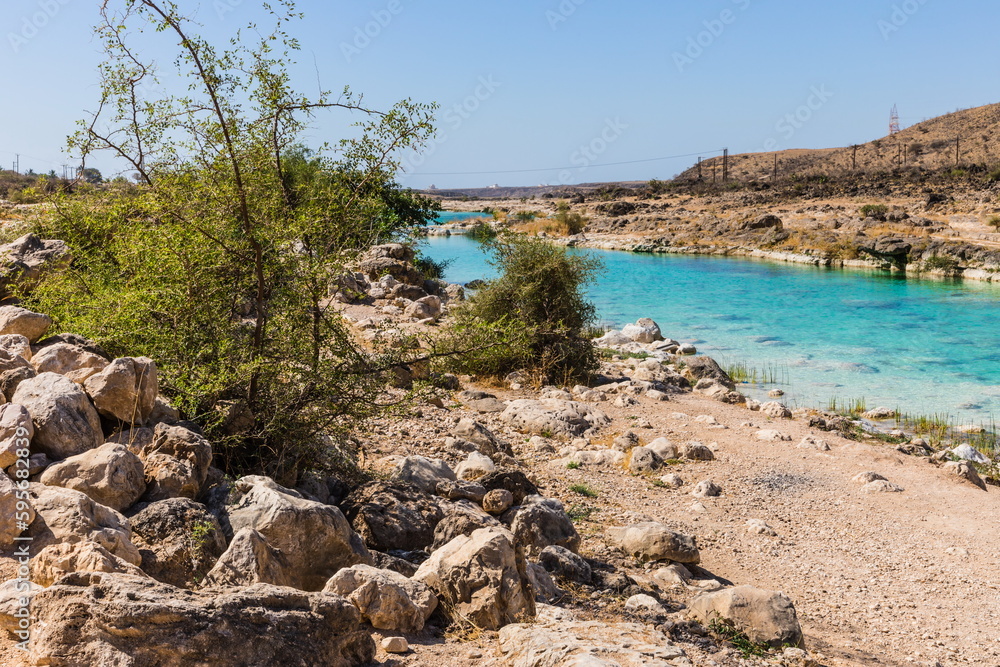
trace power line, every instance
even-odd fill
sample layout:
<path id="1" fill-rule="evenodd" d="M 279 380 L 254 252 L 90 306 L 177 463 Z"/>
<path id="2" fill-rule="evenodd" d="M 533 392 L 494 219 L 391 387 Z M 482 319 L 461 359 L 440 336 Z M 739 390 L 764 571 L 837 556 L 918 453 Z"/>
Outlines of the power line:
<path id="1" fill-rule="evenodd" d="M 412 172 L 413 175 L 428 176 L 451 176 L 474 175 L 490 175 L 509 174 L 528 173 L 580 169 L 580 165 L 547 168 L 514 170 L 463 172 Z M 587 165 L 587 168 L 598 167 L 618 166 L 684 158 L 701 156 L 714 153 L 722 153 L 723 149 L 704 151 L 694 153 L 638 160 L 609 163 Z"/>

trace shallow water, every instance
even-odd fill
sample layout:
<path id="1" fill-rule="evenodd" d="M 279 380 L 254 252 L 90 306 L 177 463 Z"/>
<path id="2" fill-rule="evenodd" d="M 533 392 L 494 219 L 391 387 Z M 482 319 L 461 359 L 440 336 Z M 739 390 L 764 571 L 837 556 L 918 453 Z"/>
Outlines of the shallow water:
<path id="1" fill-rule="evenodd" d="M 880 405 L 915 414 L 937 414 L 962 423 L 989 423 L 1000 407 L 1000 286 L 985 283 L 925 281 L 873 272 L 850 271 L 736 258 L 644 255 L 612 251 L 585 250 L 604 260 L 605 271 L 589 292 L 603 322 L 617 326 L 648 316 L 658 322 L 665 336 L 692 343 L 724 365 L 740 362 L 780 374 L 787 404 L 794 406 L 827 407 L 831 400 L 865 399 L 869 409 Z M 450 281 L 462 282 L 494 276 L 476 242 L 459 236 L 428 238 L 427 254 L 437 260 L 452 260 L 445 273 Z M 745 393 L 759 396 L 771 387 Z"/>

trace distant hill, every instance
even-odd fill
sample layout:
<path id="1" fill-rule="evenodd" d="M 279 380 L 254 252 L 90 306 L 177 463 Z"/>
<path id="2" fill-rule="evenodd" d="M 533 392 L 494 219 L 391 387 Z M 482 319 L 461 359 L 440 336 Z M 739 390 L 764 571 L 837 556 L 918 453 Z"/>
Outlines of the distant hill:
<path id="1" fill-rule="evenodd" d="M 496 186 L 485 188 L 430 189 L 421 191 L 422 193 L 436 198 L 449 199 L 458 199 L 464 197 L 477 200 L 486 199 L 552 198 L 568 198 L 578 194 L 585 194 L 596 190 L 621 188 L 636 189 L 646 186 L 647 182 L 635 182 L 588 183 L 576 185 L 507 186 Z"/>
<path id="2" fill-rule="evenodd" d="M 729 159 L 729 175 L 731 180 L 740 181 L 768 180 L 772 179 L 777 156 L 779 179 L 793 175 L 842 175 L 854 169 L 864 172 L 886 171 L 901 166 L 918 167 L 934 170 L 958 166 L 983 165 L 990 167 L 1000 164 L 1000 103 L 949 113 L 917 124 L 896 134 L 854 147 L 823 149 L 800 149 L 775 152 L 731 155 Z M 701 168 L 702 179 L 711 182 L 714 168 L 717 179 L 722 179 L 722 156 L 703 161 Z M 699 178 L 696 164 L 678 176 L 677 181 L 691 181 Z"/>

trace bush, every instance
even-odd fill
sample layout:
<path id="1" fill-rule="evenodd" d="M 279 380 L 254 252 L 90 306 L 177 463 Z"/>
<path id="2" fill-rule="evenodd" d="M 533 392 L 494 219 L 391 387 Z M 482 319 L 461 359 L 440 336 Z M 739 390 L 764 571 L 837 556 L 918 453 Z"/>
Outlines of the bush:
<path id="1" fill-rule="evenodd" d="M 881 204 L 870 204 L 862 206 L 858 211 L 862 218 L 872 218 L 881 221 L 885 221 L 888 213 L 888 206 Z"/>
<path id="2" fill-rule="evenodd" d="M 998 230 L 1000 230 L 1000 215 L 993 215 L 987 220 L 987 224 L 993 227 Z"/>
<path id="3" fill-rule="evenodd" d="M 933 256 L 925 260 L 924 265 L 929 270 L 941 270 L 947 272 L 952 272 L 958 269 L 959 263 L 956 259 L 946 256 L 933 255 Z"/>
<path id="4" fill-rule="evenodd" d="M 487 242 L 495 239 L 497 235 L 497 231 L 493 224 L 485 220 L 481 220 L 468 230 L 467 236 L 471 239 L 481 242 Z"/>
<path id="5" fill-rule="evenodd" d="M 506 234 L 489 244 L 493 256 L 490 262 L 500 271 L 500 277 L 487 283 L 458 311 L 455 326 L 438 342 L 444 351 L 453 353 L 449 366 L 452 371 L 492 377 L 502 377 L 514 371 L 527 371 L 540 382 L 565 382 L 584 378 L 598 366 L 598 355 L 590 340 L 583 336 L 587 326 L 595 321 L 595 308 L 584 298 L 582 287 L 593 279 L 602 265 L 595 258 L 577 254 L 539 239 Z"/>
<path id="6" fill-rule="evenodd" d="M 589 221 L 586 217 L 577 212 L 573 212 L 567 202 L 560 202 L 557 206 L 557 213 L 554 218 L 559 227 L 559 231 L 571 236 L 582 233 Z"/>

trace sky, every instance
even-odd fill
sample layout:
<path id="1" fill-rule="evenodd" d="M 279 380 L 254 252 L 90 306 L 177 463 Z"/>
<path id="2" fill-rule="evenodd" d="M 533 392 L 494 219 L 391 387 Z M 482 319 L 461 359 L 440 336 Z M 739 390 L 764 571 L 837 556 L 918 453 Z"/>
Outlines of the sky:
<path id="1" fill-rule="evenodd" d="M 406 153 L 398 180 L 406 187 L 474 187 L 669 179 L 701 157 L 770 150 L 843 146 L 872 140 L 888 133 L 890 109 L 897 104 L 904 127 L 947 112 L 1000 101 L 995 33 L 1000 21 L 1000 5 L 984 0 L 840 0 L 834 3 L 781 0 L 617 0 L 352 0 L 298 0 L 306 19 L 289 28 L 303 47 L 291 69 L 296 87 L 308 95 L 349 86 L 370 105 L 385 109 L 402 98 L 439 103 L 436 140 L 420 153 Z M 18 153 L 20 171 L 48 172 L 79 161 L 65 153 L 65 138 L 97 102 L 100 44 L 92 37 L 100 0 L 5 0 L 0 7 L 0 91 L 0 165 L 11 168 Z M 201 35 L 219 44 L 250 23 L 268 24 L 261 0 L 179 0 L 178 5 L 199 23 Z M 355 117 L 336 112 L 318 116 L 304 140 L 315 146 L 349 135 Z M 109 156 L 96 156 L 87 163 L 110 175 L 124 168 Z M 173 55 L 166 49 L 155 54 L 160 66 L 170 67 Z"/>

